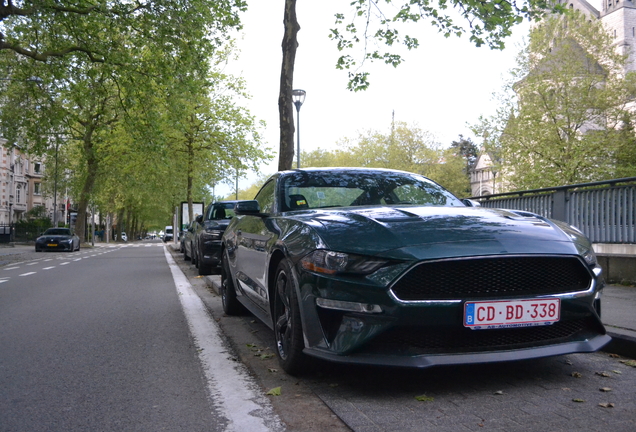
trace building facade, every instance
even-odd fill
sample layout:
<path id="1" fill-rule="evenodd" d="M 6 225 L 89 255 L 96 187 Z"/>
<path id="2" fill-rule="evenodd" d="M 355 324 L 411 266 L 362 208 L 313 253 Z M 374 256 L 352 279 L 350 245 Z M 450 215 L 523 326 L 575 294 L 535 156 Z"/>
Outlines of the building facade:
<path id="1" fill-rule="evenodd" d="M 27 212 L 38 206 L 44 206 L 44 214 L 54 220 L 54 198 L 44 193 L 42 182 L 44 175 L 45 165 L 42 160 L 31 158 L 22 152 L 19 147 L 7 145 L 6 139 L 0 138 L 0 225 L 9 225 L 25 218 Z M 58 216 L 62 208 L 62 218 L 64 205 L 58 205 Z M 65 220 L 57 217 L 61 221 Z"/>

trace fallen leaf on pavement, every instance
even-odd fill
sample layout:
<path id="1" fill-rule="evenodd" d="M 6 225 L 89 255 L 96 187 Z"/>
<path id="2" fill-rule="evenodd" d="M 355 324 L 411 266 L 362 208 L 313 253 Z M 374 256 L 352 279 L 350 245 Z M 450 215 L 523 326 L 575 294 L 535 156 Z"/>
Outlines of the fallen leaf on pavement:
<path id="1" fill-rule="evenodd" d="M 495 391 L 494 394 L 495 395 L 502 395 L 505 393 L 501 390 L 497 390 L 499 391 Z"/>
<path id="2" fill-rule="evenodd" d="M 597 372 L 594 374 L 604 377 L 610 377 L 610 374 L 606 372 Z"/>
<path id="3" fill-rule="evenodd" d="M 280 396 L 281 394 L 281 387 L 277 387 L 270 390 L 265 394 L 267 395 L 276 396 Z"/>
<path id="4" fill-rule="evenodd" d="M 573 377 L 577 378 L 581 378 L 582 376 L 582 374 L 578 372 L 574 372 L 570 375 Z"/>
<path id="5" fill-rule="evenodd" d="M 278 372 L 278 370 L 273 368 L 269 368 L 268 370 L 270 373 L 274 373 Z"/>
<path id="6" fill-rule="evenodd" d="M 606 408 L 612 408 L 614 407 L 614 403 L 599 403 L 599 406 Z"/>
<path id="7" fill-rule="evenodd" d="M 585 400 L 576 398 L 571 400 L 574 402 L 581 403 L 585 402 Z"/>
<path id="8" fill-rule="evenodd" d="M 613 370 L 612 372 L 616 374 L 622 374 L 622 372 L 618 370 Z"/>
<path id="9" fill-rule="evenodd" d="M 621 360 L 620 362 L 628 366 L 636 367 L 636 360 Z"/>
<path id="10" fill-rule="evenodd" d="M 419 395 L 421 396 L 416 396 L 415 399 L 419 401 L 426 402 L 433 401 L 434 399 L 433 397 L 429 397 L 425 395 Z"/>
<path id="11" fill-rule="evenodd" d="M 609 354 L 609 357 L 614 358 L 619 358 L 621 357 L 617 354 Z"/>
<path id="12" fill-rule="evenodd" d="M 612 391 L 612 389 L 608 387 L 605 387 L 598 389 L 603 392 L 608 392 Z"/>

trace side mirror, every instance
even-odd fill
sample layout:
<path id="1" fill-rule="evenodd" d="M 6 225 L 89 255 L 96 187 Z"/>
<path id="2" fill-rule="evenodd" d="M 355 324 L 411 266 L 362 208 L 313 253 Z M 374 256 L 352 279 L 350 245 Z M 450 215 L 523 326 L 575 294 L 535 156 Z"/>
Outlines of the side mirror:
<path id="1" fill-rule="evenodd" d="M 195 219 L 197 223 L 201 224 L 203 220 L 203 215 L 197 215 Z"/>
<path id="2" fill-rule="evenodd" d="M 462 199 L 462 203 L 463 202 L 465 206 L 470 207 L 481 207 L 481 204 L 477 201 L 469 199 Z"/>
<path id="3" fill-rule="evenodd" d="M 260 207 L 258 201 L 254 200 L 247 200 L 245 201 L 238 201 L 235 205 L 234 210 L 235 214 L 240 215 L 256 215 L 260 214 Z"/>

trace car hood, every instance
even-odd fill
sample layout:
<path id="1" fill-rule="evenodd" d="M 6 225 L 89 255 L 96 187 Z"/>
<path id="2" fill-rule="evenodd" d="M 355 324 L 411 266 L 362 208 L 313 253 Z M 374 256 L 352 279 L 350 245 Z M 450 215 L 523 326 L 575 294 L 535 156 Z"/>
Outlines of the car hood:
<path id="1" fill-rule="evenodd" d="M 39 237 L 37 238 L 40 239 L 46 239 L 59 240 L 70 239 L 73 237 L 70 235 L 50 235 L 46 234 Z"/>
<path id="2" fill-rule="evenodd" d="M 323 247 L 334 250 L 399 259 L 428 259 L 446 257 L 503 254 L 578 254 L 573 241 L 587 242 L 583 235 L 567 234 L 552 221 L 530 213 L 505 210 L 474 207 L 441 207 L 425 206 L 379 207 L 375 206 L 342 209 L 306 211 L 296 217 L 312 227 L 323 242 Z"/>

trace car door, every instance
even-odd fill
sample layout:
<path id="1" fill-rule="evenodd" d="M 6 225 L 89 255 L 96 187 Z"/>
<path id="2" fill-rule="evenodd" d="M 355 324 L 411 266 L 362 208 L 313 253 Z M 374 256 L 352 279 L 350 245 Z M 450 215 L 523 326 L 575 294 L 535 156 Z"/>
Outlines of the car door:
<path id="1" fill-rule="evenodd" d="M 236 236 L 236 248 L 235 252 L 236 276 L 239 290 L 267 314 L 269 313 L 268 304 L 267 279 L 267 266 L 270 247 L 278 234 L 271 229 L 274 209 L 276 182 L 275 178 L 264 185 L 254 199 L 259 202 L 261 213 L 269 213 L 270 217 L 243 215 L 235 228 Z"/>

